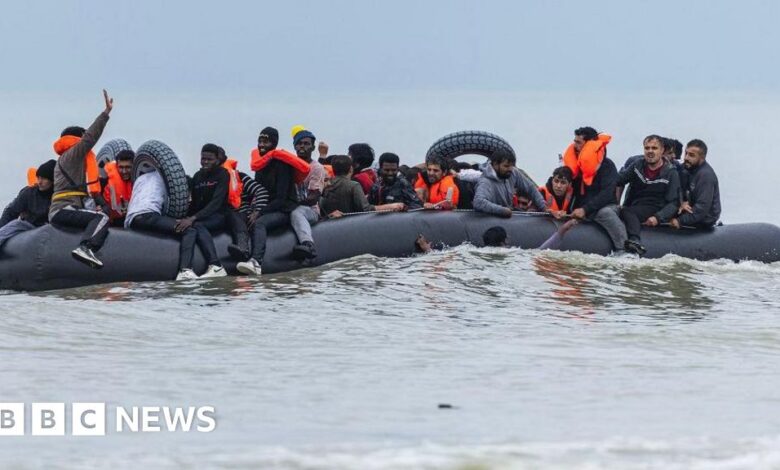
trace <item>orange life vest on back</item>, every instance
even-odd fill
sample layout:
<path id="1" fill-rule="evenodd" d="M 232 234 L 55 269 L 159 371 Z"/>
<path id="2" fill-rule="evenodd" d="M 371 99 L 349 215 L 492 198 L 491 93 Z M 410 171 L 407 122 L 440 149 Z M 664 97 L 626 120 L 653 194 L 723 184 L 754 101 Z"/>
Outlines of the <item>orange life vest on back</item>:
<path id="1" fill-rule="evenodd" d="M 109 216 L 112 221 L 124 217 L 126 214 L 128 205 L 132 195 L 132 181 L 124 181 L 119 174 L 116 162 L 109 162 L 104 165 L 104 169 L 108 177 L 108 181 L 103 191 L 103 197 L 109 206 Z"/>
<path id="2" fill-rule="evenodd" d="M 232 159 L 227 159 L 223 165 L 223 167 L 229 172 L 229 184 L 228 201 L 231 207 L 238 209 L 241 204 L 241 197 L 243 189 L 243 183 L 237 170 L 238 161 Z"/>
<path id="3" fill-rule="evenodd" d="M 606 146 L 611 140 L 611 136 L 603 133 L 598 135 L 597 139 L 585 142 L 578 156 L 575 152 L 573 143 L 567 148 L 563 156 L 563 164 L 571 169 L 575 179 L 582 175 L 583 186 L 590 186 L 606 154 Z"/>
<path id="4" fill-rule="evenodd" d="M 308 174 L 310 170 L 309 164 L 294 154 L 282 149 L 274 149 L 261 156 L 258 149 L 254 148 L 251 153 L 251 170 L 256 172 L 265 168 L 272 159 L 277 159 L 290 166 L 295 170 L 294 175 L 295 184 L 301 184 Z"/>
<path id="5" fill-rule="evenodd" d="M 429 186 L 428 186 L 420 173 L 418 176 L 414 186 L 415 189 L 428 188 L 428 200 L 422 202 L 428 202 L 432 204 L 437 204 L 446 200 L 448 191 L 452 188 L 452 195 L 451 202 L 454 208 L 457 208 L 459 200 L 459 189 L 456 184 L 452 175 L 447 175 L 437 182 Z"/>
<path id="6" fill-rule="evenodd" d="M 37 185 L 37 168 L 33 167 L 29 167 L 27 171 L 27 184 L 30 188 Z"/>
<path id="7" fill-rule="evenodd" d="M 87 192 L 91 195 L 101 194 L 101 187 L 99 179 L 99 169 L 94 152 L 90 150 L 85 157 L 85 164 Z M 54 152 L 61 156 L 68 150 L 79 142 L 82 138 L 74 136 L 67 135 L 61 137 L 53 143 Z"/>
<path id="8" fill-rule="evenodd" d="M 564 197 L 563 206 L 559 208 L 557 200 L 554 195 L 552 191 L 548 190 L 547 186 L 542 186 L 538 188 L 541 194 L 545 200 L 547 208 L 553 211 L 562 211 L 568 213 L 570 208 L 573 197 L 573 188 L 571 184 Z"/>

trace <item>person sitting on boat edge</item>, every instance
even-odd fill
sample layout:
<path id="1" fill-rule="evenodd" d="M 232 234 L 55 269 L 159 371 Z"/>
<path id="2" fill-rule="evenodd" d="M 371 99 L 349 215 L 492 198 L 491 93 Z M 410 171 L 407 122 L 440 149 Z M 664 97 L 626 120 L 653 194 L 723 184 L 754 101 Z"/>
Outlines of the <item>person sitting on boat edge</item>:
<path id="1" fill-rule="evenodd" d="M 191 199 L 187 217 L 177 221 L 176 232 L 182 232 L 191 227 L 195 229 L 197 242 L 208 264 L 207 270 L 199 278 L 225 277 L 227 274 L 219 259 L 211 232 L 215 232 L 226 229 L 228 213 L 232 209 L 228 201 L 230 178 L 228 171 L 220 165 L 219 152 L 219 147 L 212 143 L 207 143 L 201 149 L 201 169 L 194 174 L 190 182 Z M 177 280 L 193 279 L 197 277 L 192 270 L 184 270 L 179 273 Z M 190 234 L 186 240 L 194 249 Z"/>
<path id="2" fill-rule="evenodd" d="M 642 225 L 653 227 L 666 222 L 674 216 L 679 203 L 679 176 L 674 166 L 663 158 L 664 148 L 664 139 L 657 135 L 650 135 L 643 140 L 644 158 L 627 169 L 620 171 L 617 186 L 629 185 L 624 204 L 620 211 L 620 216 L 625 225 L 628 238 L 625 243 L 625 250 L 642 256 L 646 250 L 642 244 L 640 234 Z"/>
<path id="3" fill-rule="evenodd" d="M 81 243 L 71 253 L 75 259 L 93 268 L 102 268 L 104 263 L 94 254 L 101 249 L 109 232 L 109 217 L 104 211 L 106 204 L 102 197 L 99 179 L 99 171 L 95 155 L 92 149 L 100 138 L 107 123 L 113 107 L 113 99 L 103 90 L 105 108 L 87 130 L 78 126 L 71 126 L 62 131 L 60 138 L 53 145 L 55 152 L 60 156 L 55 167 L 54 173 L 52 201 L 49 210 L 49 220 L 54 227 L 61 226 L 83 229 Z"/>
<path id="4" fill-rule="evenodd" d="M 396 203 L 403 203 L 406 209 L 418 209 L 423 206 L 411 184 L 399 172 L 399 166 L 400 160 L 399 156 L 393 153 L 383 153 L 379 159 L 379 178 L 372 186 L 368 196 L 369 203 L 375 205 L 380 205 Z"/>
<path id="5" fill-rule="evenodd" d="M 223 147 L 218 146 L 218 164 L 228 172 L 229 179 L 228 194 L 227 198 L 229 209 L 224 211 L 226 216 L 226 225 L 233 241 L 227 247 L 228 252 L 235 261 L 246 261 L 251 254 L 248 219 L 246 213 L 240 212 L 244 198 L 245 174 L 238 171 L 238 161 L 228 157 Z"/>
<path id="6" fill-rule="evenodd" d="M 573 175 L 574 199 L 571 215 L 577 219 L 595 222 L 606 231 L 613 245 L 613 253 L 618 254 L 624 252 L 624 247 L 627 237 L 625 227 L 618 214 L 619 210 L 616 194 L 616 187 L 618 172 L 614 163 L 607 156 L 606 147 L 611 140 L 611 136 L 598 133 L 593 127 L 582 127 L 574 130 L 574 140 L 567 148 L 563 157 L 563 164 L 571 169 Z"/>
<path id="7" fill-rule="evenodd" d="M 708 228 L 716 225 L 721 213 L 721 207 L 718 178 L 714 170 L 706 160 L 707 152 L 707 145 L 701 139 L 692 139 L 687 145 L 685 150 L 684 165 L 689 175 L 688 186 L 683 190 L 686 194 L 686 202 L 681 205 L 678 211 L 680 215 L 670 220 L 670 225 L 675 228 L 683 226 L 691 226 L 703 228 Z"/>
<path id="8" fill-rule="evenodd" d="M 405 204 L 401 202 L 374 206 L 370 204 L 359 183 L 351 179 L 354 167 L 351 158 L 346 155 L 333 155 L 331 160 L 334 176 L 324 190 L 320 205 L 323 215 L 332 218 L 339 218 L 348 213 L 382 211 L 389 211 L 396 212 L 405 210 Z"/>
<path id="9" fill-rule="evenodd" d="M 516 158 L 514 154 L 504 149 L 498 149 L 491 154 L 488 162 L 482 165 L 482 175 L 477 183 L 474 201 L 474 210 L 507 218 L 513 215 L 513 203 L 517 192 L 527 194 L 535 206 L 542 211 L 546 210 L 546 204 L 540 193 L 533 183 L 523 175 L 519 169 L 515 168 Z"/>
<path id="10" fill-rule="evenodd" d="M 571 213 L 574 193 L 572 182 L 573 176 L 570 168 L 566 166 L 562 166 L 555 169 L 552 175 L 548 180 L 545 186 L 541 186 L 539 190 L 543 197 L 551 214 L 554 218 L 559 219 Z"/>
<path id="11" fill-rule="evenodd" d="M 30 230 L 48 223 L 48 216 L 53 190 L 53 180 L 56 161 L 52 159 L 40 165 L 36 171 L 36 184 L 32 186 L 26 186 L 19 192 L 17 196 L 4 210 L 0 219 L 0 248 L 9 239 L 19 233 Z"/>
<path id="12" fill-rule="evenodd" d="M 132 171 L 135 154 L 132 150 L 127 149 L 119 152 L 115 157 L 115 161 L 107 163 L 104 167 L 107 177 L 102 195 L 107 204 L 107 208 L 110 222 L 112 226 L 120 227 L 124 225 L 124 220 L 127 213 L 127 207 L 132 196 L 132 190 L 133 186 L 132 177 Z"/>
<path id="13" fill-rule="evenodd" d="M 296 184 L 301 184 L 310 172 L 310 165 L 290 152 L 277 148 L 280 133 L 274 128 L 269 126 L 261 130 L 258 136 L 257 146 L 251 153 L 251 168 L 255 172 L 255 179 L 269 191 L 269 201 L 255 221 L 251 231 L 252 235 L 252 254 L 249 260 L 240 262 L 236 266 L 237 270 L 244 274 L 258 276 L 262 274 L 262 264 L 265 254 L 268 231 L 290 226 L 291 220 L 290 214 L 299 206 Z"/>
<path id="14" fill-rule="evenodd" d="M 297 156 L 309 165 L 310 171 L 304 180 L 297 186 L 299 206 L 290 213 L 291 225 L 299 243 L 293 249 L 293 256 L 299 260 L 316 258 L 316 250 L 312 233 L 312 226 L 318 222 L 320 217 L 319 202 L 324 188 L 327 175 L 325 168 L 319 161 L 315 161 L 312 156 L 315 147 L 316 137 L 311 131 L 305 129 L 296 133 L 293 139 L 293 143 Z"/>
<path id="15" fill-rule="evenodd" d="M 354 167 L 352 179 L 360 184 L 365 195 L 368 195 L 372 186 L 377 180 L 377 174 L 371 167 L 374 161 L 375 155 L 373 148 L 368 143 L 354 143 L 348 147 L 348 155 L 352 160 Z"/>
<path id="16" fill-rule="evenodd" d="M 457 208 L 460 200 L 460 191 L 455 181 L 454 177 L 450 174 L 451 168 L 451 162 L 444 158 L 438 156 L 434 156 L 429 158 L 426 164 L 426 171 L 420 174 L 414 186 L 418 196 L 424 203 L 423 207 L 427 209 L 444 209 L 449 210 Z"/>

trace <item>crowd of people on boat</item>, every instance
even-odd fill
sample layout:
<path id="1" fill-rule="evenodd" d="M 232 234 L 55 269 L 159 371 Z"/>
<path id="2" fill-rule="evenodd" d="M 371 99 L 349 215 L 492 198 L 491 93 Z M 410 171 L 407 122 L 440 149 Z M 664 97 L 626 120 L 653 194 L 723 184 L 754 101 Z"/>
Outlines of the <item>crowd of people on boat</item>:
<path id="1" fill-rule="evenodd" d="M 518 212 L 545 212 L 562 223 L 560 230 L 541 247 L 557 247 L 567 230 L 584 221 L 599 224 L 609 236 L 616 254 L 629 253 L 641 256 L 646 251 L 641 239 L 642 227 L 705 228 L 716 225 L 721 211 L 718 178 L 707 160 L 707 145 L 700 139 L 691 140 L 684 146 L 678 140 L 653 134 L 643 139 L 643 154 L 630 157 L 619 171 L 606 152 L 612 137 L 591 127 L 580 127 L 544 186 L 538 187 L 518 166 L 513 151 L 501 147 L 490 154 L 484 164 L 474 165 L 435 155 L 418 166 L 401 165 L 399 156 L 389 152 L 381 154 L 375 167 L 375 152 L 367 142 L 350 145 L 346 154 L 329 154 L 329 147 L 310 130 L 298 125 L 291 130 L 293 153 L 279 147 L 280 133 L 270 125 L 261 130 L 250 160 L 251 175 L 240 170 L 237 160 L 228 157 L 224 147 L 208 142 L 201 149 L 199 170 L 188 180 L 190 200 L 186 216 L 176 219 L 163 213 L 168 190 L 162 174 L 152 168 L 133 179 L 134 151 L 123 150 L 101 169 L 92 150 L 102 135 L 114 103 L 104 89 L 105 109 L 87 129 L 76 126 L 65 128 L 53 146 L 58 158 L 49 160 L 28 172 L 28 184 L 5 209 L 0 220 L 0 245 L 15 234 L 46 224 L 83 230 L 81 242 L 72 252 L 74 258 L 96 269 L 103 266 L 98 254 L 112 226 L 171 235 L 181 240 L 178 280 L 226 276 L 213 240 L 213 234 L 225 231 L 233 237 L 228 250 L 239 272 L 248 275 L 261 275 L 269 231 L 290 227 L 298 240 L 291 256 L 303 261 L 318 256 L 311 227 L 323 219 L 336 219 L 352 214 L 376 211 L 442 210 L 469 209 L 499 217 L 511 217 Z M 498 226 L 485 233 L 484 244 L 498 246 L 506 243 L 506 232 Z M 199 275 L 192 270 L 195 245 L 207 260 L 207 270 Z M 422 237 L 417 243 L 420 250 L 429 251 L 432 245 Z"/>

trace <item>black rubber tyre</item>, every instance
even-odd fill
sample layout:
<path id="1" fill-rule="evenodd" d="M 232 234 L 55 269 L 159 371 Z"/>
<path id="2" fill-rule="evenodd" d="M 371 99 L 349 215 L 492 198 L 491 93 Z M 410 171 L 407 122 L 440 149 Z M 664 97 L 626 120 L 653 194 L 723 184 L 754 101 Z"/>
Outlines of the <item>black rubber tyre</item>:
<path id="1" fill-rule="evenodd" d="M 152 169 L 159 171 L 163 178 L 167 189 L 167 197 L 163 209 L 163 215 L 175 218 L 181 218 L 186 215 L 189 204 L 189 191 L 186 173 L 179 159 L 172 149 L 160 141 L 151 140 L 142 144 L 137 151 L 133 166 L 133 182 L 140 175 L 145 173 Z"/>
<path id="2" fill-rule="evenodd" d="M 131 145 L 126 140 L 119 138 L 110 140 L 103 145 L 97 154 L 96 158 L 99 168 L 101 178 L 108 178 L 103 169 L 106 163 L 114 161 L 117 154 L 124 150 L 133 150 Z"/>
<path id="3" fill-rule="evenodd" d="M 489 156 L 497 150 L 503 149 L 515 155 L 514 151 L 507 141 L 497 135 L 488 132 L 471 130 L 456 132 L 445 136 L 439 139 L 431 146 L 426 155 L 426 159 L 435 156 L 451 159 L 455 159 L 463 155 L 478 155 Z"/>

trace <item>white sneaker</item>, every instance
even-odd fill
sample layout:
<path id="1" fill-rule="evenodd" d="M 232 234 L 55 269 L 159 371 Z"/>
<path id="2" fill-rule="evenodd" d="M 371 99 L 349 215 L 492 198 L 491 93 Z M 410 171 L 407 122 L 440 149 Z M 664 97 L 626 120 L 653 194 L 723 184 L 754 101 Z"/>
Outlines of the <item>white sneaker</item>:
<path id="1" fill-rule="evenodd" d="M 176 278 L 176 281 L 188 280 L 193 280 L 198 279 L 198 277 L 195 272 L 191 269 L 182 269 L 178 274 Z"/>
<path id="2" fill-rule="evenodd" d="M 223 277 L 227 276 L 225 269 L 221 266 L 214 265 L 210 265 L 204 274 L 200 276 L 200 279 L 213 278 Z"/>
<path id="3" fill-rule="evenodd" d="M 243 274 L 250 275 L 260 276 L 262 272 L 260 263 L 252 257 L 249 261 L 241 262 L 237 263 L 236 267 L 239 272 Z"/>
<path id="4" fill-rule="evenodd" d="M 103 264 L 99 258 L 95 255 L 91 249 L 85 246 L 81 245 L 75 249 L 71 252 L 73 257 L 77 260 L 81 262 L 86 264 L 92 268 L 98 269 L 103 267 Z"/>

